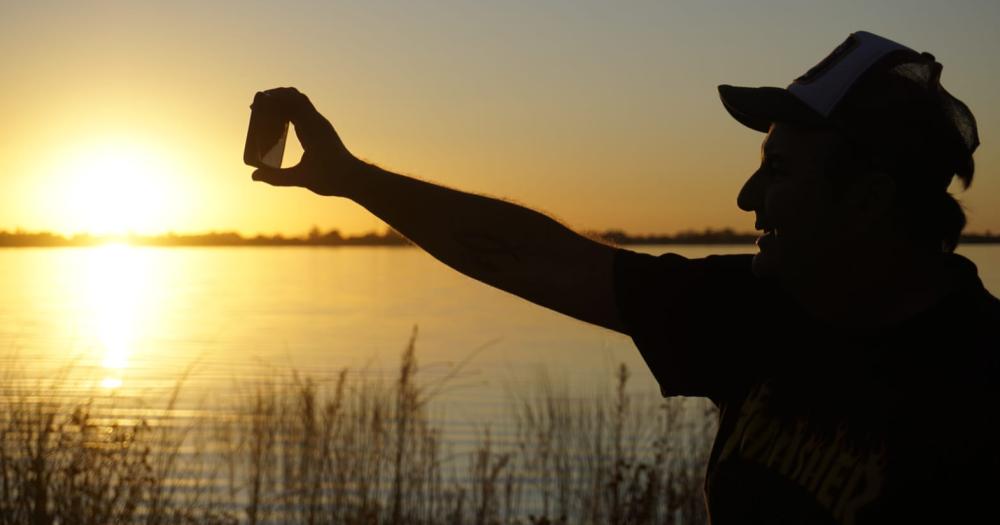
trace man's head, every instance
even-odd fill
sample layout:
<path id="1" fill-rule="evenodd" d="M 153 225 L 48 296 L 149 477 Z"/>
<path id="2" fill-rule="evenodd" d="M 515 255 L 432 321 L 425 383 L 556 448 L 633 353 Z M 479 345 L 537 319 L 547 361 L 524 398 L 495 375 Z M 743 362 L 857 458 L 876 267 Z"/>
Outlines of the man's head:
<path id="1" fill-rule="evenodd" d="M 753 262 L 754 271 L 759 277 L 779 275 L 784 260 L 787 271 L 811 273 L 834 253 L 845 248 L 844 244 L 853 244 L 847 226 L 849 210 L 841 199 L 836 198 L 835 185 L 828 172 L 828 167 L 842 146 L 842 138 L 832 129 L 777 122 L 769 129 L 761 149 L 761 164 L 746 182 L 740 192 L 737 201 L 741 209 L 755 213 L 755 228 L 764 232 L 758 241 L 759 252 Z"/>
<path id="2" fill-rule="evenodd" d="M 796 273 L 814 276 L 850 259 L 863 259 L 870 248 L 891 243 L 906 247 L 906 252 L 934 254 L 953 250 L 965 221 L 962 209 L 946 190 L 956 174 L 967 187 L 973 175 L 972 153 L 978 144 L 975 122 L 969 109 L 939 85 L 941 66 L 931 57 L 869 33 L 854 33 L 829 56 L 785 89 L 719 87 L 725 108 L 744 125 L 767 133 L 762 150 L 762 164 L 742 188 L 737 202 L 742 209 L 756 213 L 756 228 L 764 230 L 753 266 L 756 274 L 788 277 Z"/>

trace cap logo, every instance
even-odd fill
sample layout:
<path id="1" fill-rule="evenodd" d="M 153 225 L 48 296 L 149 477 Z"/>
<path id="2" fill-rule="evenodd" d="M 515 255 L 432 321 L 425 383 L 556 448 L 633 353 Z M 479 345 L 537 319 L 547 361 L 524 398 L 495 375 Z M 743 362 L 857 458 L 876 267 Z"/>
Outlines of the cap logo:
<path id="1" fill-rule="evenodd" d="M 822 61 L 792 83 L 786 89 L 823 117 L 828 117 L 843 97 L 865 72 L 881 59 L 890 53 L 899 50 L 910 50 L 903 45 L 865 31 L 859 31 L 852 34 Z"/>
<path id="2" fill-rule="evenodd" d="M 858 41 L 852 34 L 842 43 L 821 61 L 799 77 L 794 80 L 795 83 L 804 84 L 811 83 L 838 63 L 858 45 Z"/>

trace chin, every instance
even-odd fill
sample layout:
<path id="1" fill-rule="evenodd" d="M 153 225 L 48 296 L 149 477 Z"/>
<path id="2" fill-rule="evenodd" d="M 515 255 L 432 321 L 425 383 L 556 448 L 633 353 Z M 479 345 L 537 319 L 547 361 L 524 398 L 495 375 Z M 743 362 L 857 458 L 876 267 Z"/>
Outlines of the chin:
<path id="1" fill-rule="evenodd" d="M 760 251 L 753 257 L 752 264 L 752 272 L 755 277 L 762 279 L 775 278 L 778 276 L 780 267 L 778 258 L 775 253 L 768 251 Z"/>

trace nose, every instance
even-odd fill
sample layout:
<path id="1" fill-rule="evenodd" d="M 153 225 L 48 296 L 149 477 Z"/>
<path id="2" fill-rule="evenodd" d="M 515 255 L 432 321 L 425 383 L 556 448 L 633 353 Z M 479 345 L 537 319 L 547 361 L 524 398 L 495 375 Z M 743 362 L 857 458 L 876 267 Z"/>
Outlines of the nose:
<path id="1" fill-rule="evenodd" d="M 763 167 L 753 173 L 743 186 L 738 194 L 737 203 L 738 207 L 746 212 L 762 209 L 762 201 L 764 193 L 763 188 Z"/>

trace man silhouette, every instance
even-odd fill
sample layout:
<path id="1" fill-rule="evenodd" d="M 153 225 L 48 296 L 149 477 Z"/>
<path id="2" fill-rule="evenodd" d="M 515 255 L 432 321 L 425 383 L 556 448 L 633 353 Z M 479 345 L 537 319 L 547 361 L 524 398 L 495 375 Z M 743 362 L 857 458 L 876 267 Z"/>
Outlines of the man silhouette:
<path id="1" fill-rule="evenodd" d="M 973 263 L 953 252 L 965 222 L 963 210 L 946 189 L 954 176 L 969 186 L 978 139 L 972 112 L 940 86 L 941 67 L 933 57 L 864 31 L 856 33 L 787 89 L 719 87 L 725 108 L 741 123 L 765 133 L 761 164 L 739 192 L 738 206 L 756 214 L 759 254 L 688 259 L 672 253 L 657 257 L 621 250 L 584 237 L 539 213 L 501 200 L 465 193 L 386 171 L 356 159 L 305 96 L 289 87 L 269 91 L 296 129 L 305 152 L 299 165 L 285 169 L 259 168 L 252 177 L 276 186 L 303 186 L 321 195 L 342 196 L 356 201 L 447 265 L 471 277 L 567 315 L 630 335 L 667 396 L 705 396 L 720 408 L 720 425 L 708 466 L 705 496 L 713 523 L 868 523 L 972 520 L 989 511 L 986 520 L 997 521 L 992 498 L 999 494 L 1000 440 L 997 411 L 1000 352 L 1000 302 L 984 289 Z"/>

